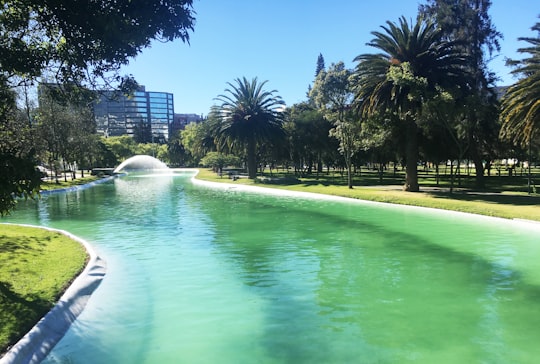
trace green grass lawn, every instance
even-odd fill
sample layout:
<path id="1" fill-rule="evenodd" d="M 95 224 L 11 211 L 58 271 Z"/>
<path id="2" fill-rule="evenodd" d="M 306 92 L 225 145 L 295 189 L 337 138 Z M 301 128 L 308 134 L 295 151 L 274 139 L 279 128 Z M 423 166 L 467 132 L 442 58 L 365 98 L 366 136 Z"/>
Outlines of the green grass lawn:
<path id="1" fill-rule="evenodd" d="M 40 185 L 42 191 L 52 190 L 66 188 L 71 187 L 77 185 L 82 185 L 100 179 L 100 177 L 96 176 L 87 175 L 87 176 L 78 178 L 72 181 L 69 177 L 66 183 L 63 177 L 59 179 L 59 183 L 57 183 L 53 180 L 42 181 L 41 186 Z"/>
<path id="2" fill-rule="evenodd" d="M 88 257 L 83 246 L 64 235 L 42 229 L 9 225 L 0 225 L 0 353 L 4 352 L 27 332 L 49 311 L 72 281 L 84 268 Z M 42 191 L 69 187 L 89 183 L 100 178 L 96 176 L 86 176 L 65 182 L 62 177 L 59 184 L 53 182 L 43 182 L 41 186 Z"/>
<path id="3" fill-rule="evenodd" d="M 403 173 L 386 173 L 381 182 L 377 173 L 370 171 L 364 171 L 359 175 L 355 176 L 355 186 L 352 190 L 346 187 L 346 178 L 338 174 L 321 174 L 318 178 L 314 176 L 299 178 L 294 178 L 291 173 L 266 173 L 264 177 L 254 181 L 243 178 L 233 181 L 225 176 L 221 177 L 210 170 L 201 169 L 197 177 L 203 180 L 254 185 L 258 186 L 317 193 L 374 201 L 444 209 L 512 219 L 514 218 L 540 221 L 540 194 L 527 195 L 527 178 L 521 175 L 511 177 L 505 176 L 496 176 L 486 177 L 486 188 L 481 191 L 474 190 L 474 177 L 462 176 L 460 185 L 455 181 L 454 192 L 449 193 L 450 179 L 445 176 L 441 177 L 438 186 L 436 181 L 434 173 L 420 173 L 421 192 L 417 193 L 404 192 L 399 189 L 404 179 Z"/>
<path id="4" fill-rule="evenodd" d="M 62 234 L 42 229 L 9 225 L 0 225 L 0 323 L 0 353 L 4 352 L 10 346 L 23 336 L 50 310 L 73 280 L 83 269 L 87 260 L 87 255 L 83 246 Z"/>

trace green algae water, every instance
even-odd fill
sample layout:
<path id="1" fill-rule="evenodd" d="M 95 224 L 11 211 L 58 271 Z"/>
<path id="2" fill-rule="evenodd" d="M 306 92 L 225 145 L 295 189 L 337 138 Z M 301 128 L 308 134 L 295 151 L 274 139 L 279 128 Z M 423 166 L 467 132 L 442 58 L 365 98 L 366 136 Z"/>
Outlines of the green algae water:
<path id="1" fill-rule="evenodd" d="M 38 202 L 22 202 L 6 221 L 44 225 L 64 229 L 89 241 L 107 262 L 107 275 L 84 311 L 44 362 L 49 363 L 457 363 L 530 363 L 540 358 L 540 227 L 529 224 L 431 210 L 338 200 L 321 200 L 193 186 L 187 173 L 167 175 L 131 175 L 83 190 L 45 196 Z"/>

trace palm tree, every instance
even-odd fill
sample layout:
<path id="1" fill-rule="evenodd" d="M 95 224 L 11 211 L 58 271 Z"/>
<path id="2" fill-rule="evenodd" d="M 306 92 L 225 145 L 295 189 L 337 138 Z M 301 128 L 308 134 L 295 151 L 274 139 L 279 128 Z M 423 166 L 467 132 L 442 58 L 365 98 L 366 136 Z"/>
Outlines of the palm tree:
<path id="1" fill-rule="evenodd" d="M 517 66 L 511 73 L 524 76 L 518 81 L 509 87 L 502 99 L 502 109 L 501 114 L 502 120 L 501 137 L 505 139 L 511 140 L 516 144 L 524 146 L 530 145 L 538 135 L 534 134 L 540 130 L 540 21 L 531 29 L 539 32 L 539 36 L 535 38 L 524 37 L 518 39 L 530 43 L 531 46 L 517 50 L 521 53 L 527 53 L 531 56 L 518 61 L 510 61 L 509 64 Z"/>
<path id="2" fill-rule="evenodd" d="M 274 96 L 276 90 L 264 91 L 263 87 L 267 81 L 259 83 L 255 77 L 250 81 L 245 78 L 235 79 L 236 85 L 229 83 L 230 88 L 225 90 L 226 95 L 220 95 L 215 99 L 222 102 L 220 107 L 221 117 L 221 124 L 217 130 L 218 140 L 233 150 L 245 150 L 247 157 L 247 169 L 249 178 L 254 179 L 257 171 L 256 154 L 256 148 L 259 143 L 271 141 L 279 137 L 284 137 L 284 133 L 282 128 L 284 103 L 279 96 Z"/>
<path id="3" fill-rule="evenodd" d="M 406 136 L 405 158 L 406 162 L 406 180 L 404 189 L 408 191 L 419 191 L 417 167 L 418 159 L 418 128 L 417 121 L 426 102 L 444 90 L 454 89 L 466 81 L 464 64 L 466 59 L 458 50 L 454 43 L 444 40 L 441 31 L 431 22 L 419 17 L 415 25 L 410 25 L 403 16 L 397 24 L 388 21 L 386 26 L 382 26 L 383 32 L 371 32 L 376 37 L 367 44 L 384 52 L 377 54 L 362 54 L 353 59 L 357 62 L 354 78 L 356 83 L 355 102 L 361 113 L 367 117 L 377 114 L 391 113 L 397 116 L 404 125 Z"/>
<path id="4" fill-rule="evenodd" d="M 530 47 L 517 49 L 521 53 L 528 53 L 530 57 L 517 61 L 509 61 L 509 64 L 517 66 L 511 73 L 524 76 L 520 80 L 510 87 L 504 95 L 502 99 L 502 108 L 501 112 L 502 126 L 500 132 L 501 139 L 511 140 L 516 144 L 523 146 L 528 145 L 529 156 L 528 185 L 528 192 L 531 193 L 531 165 L 532 143 L 540 136 L 536 133 L 540 130 L 540 21 L 531 28 L 539 33 L 536 38 L 524 37 L 518 39 L 530 43 Z"/>

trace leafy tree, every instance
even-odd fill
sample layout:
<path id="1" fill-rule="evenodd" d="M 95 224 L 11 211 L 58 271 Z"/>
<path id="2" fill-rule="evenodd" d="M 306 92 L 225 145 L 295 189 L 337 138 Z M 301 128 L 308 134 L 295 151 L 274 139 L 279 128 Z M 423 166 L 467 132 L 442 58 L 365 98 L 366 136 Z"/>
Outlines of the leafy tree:
<path id="1" fill-rule="evenodd" d="M 125 160 L 132 156 L 137 155 L 137 146 L 133 138 L 127 135 L 122 136 L 118 136 L 110 137 L 106 138 L 102 137 L 101 142 L 105 145 L 106 149 L 111 151 L 116 159 L 116 160 L 120 162 Z"/>
<path id="2" fill-rule="evenodd" d="M 453 42 L 443 40 L 441 32 L 434 23 L 419 16 L 415 24 L 409 24 L 405 18 L 401 18 L 398 24 L 388 21 L 386 26 L 382 26 L 383 32 L 372 32 L 375 38 L 367 44 L 384 52 L 377 54 L 365 54 L 357 56 L 355 60 L 358 64 L 355 71 L 355 80 L 356 86 L 355 103 L 362 114 L 367 117 L 376 114 L 394 113 L 402 123 L 406 139 L 405 155 L 406 169 L 406 180 L 404 189 L 408 191 L 419 191 L 417 164 L 419 156 L 418 136 L 420 132 L 416 120 L 421 116 L 424 104 L 445 89 L 453 89 L 466 79 L 463 67 L 465 60 L 461 52 L 458 52 Z"/>
<path id="3" fill-rule="evenodd" d="M 101 167 L 112 168 L 118 165 L 119 161 L 115 155 L 108 146 L 105 141 L 109 139 L 101 138 L 103 137 L 98 137 L 97 143 L 95 147 L 95 153 L 91 162 L 91 165 Z"/>
<path id="4" fill-rule="evenodd" d="M 282 110 L 284 103 L 279 96 L 274 96 L 276 90 L 268 91 L 262 90 L 267 81 L 259 83 L 255 77 L 250 81 L 245 78 L 235 80 L 236 84 L 226 83 L 231 87 L 225 90 L 226 94 L 219 95 L 217 99 L 222 103 L 220 107 L 220 123 L 216 133 L 221 145 L 226 146 L 231 150 L 244 150 L 247 157 L 247 171 L 250 179 L 256 178 L 257 169 L 256 150 L 261 143 L 284 138 L 282 124 L 284 116 Z"/>
<path id="5" fill-rule="evenodd" d="M 307 173 L 311 174 L 313 165 L 317 164 L 317 173 L 322 172 L 323 157 L 330 147 L 329 134 L 332 125 L 324 116 L 321 112 L 308 102 L 293 105 L 288 112 L 284 126 L 288 141 L 289 158 L 293 161 L 296 171 L 303 168 L 303 166 L 307 166 Z"/>
<path id="6" fill-rule="evenodd" d="M 13 0 L 2 1 L 0 12 L 0 67 L 2 75 L 6 78 L 17 76 L 32 78 L 41 76 L 43 71 L 56 75 L 58 83 L 78 83 L 85 79 L 92 81 L 102 78 L 110 72 L 116 72 L 133 57 L 137 55 L 154 40 L 169 41 L 179 38 L 184 41 L 189 41 L 189 31 L 193 29 L 192 0 L 183 0 L 171 2 L 153 0 L 144 2 L 97 0 L 93 1 L 73 0 L 68 2 L 53 0 L 43 2 L 34 0 L 25 1 Z M 113 81 L 120 81 L 122 77 L 114 76 Z"/>
<path id="7" fill-rule="evenodd" d="M 200 123 L 191 123 L 186 125 L 185 129 L 180 131 L 181 138 L 181 142 L 186 153 L 190 157 L 186 158 L 186 163 L 190 165 L 197 166 L 202 158 L 210 151 L 215 151 L 214 137 L 215 138 L 214 124 L 216 121 L 211 114 L 208 119 Z"/>
<path id="8" fill-rule="evenodd" d="M 53 166 L 57 178 L 59 163 L 62 163 L 62 169 L 66 170 L 66 164 L 75 162 L 79 165 L 83 165 L 89 161 L 87 157 L 91 154 L 97 141 L 94 136 L 95 130 L 94 118 L 89 106 L 81 103 L 81 99 L 74 100 L 62 97 L 66 95 L 55 89 L 43 85 L 39 90 L 40 104 L 36 113 L 37 128 L 39 135 L 44 142 L 45 147 L 48 157 L 49 165 Z M 76 171 L 72 171 L 74 177 Z"/>
<path id="9" fill-rule="evenodd" d="M 487 63 L 495 51 L 500 51 L 499 41 L 502 37 L 502 33 L 498 32 L 492 23 L 488 12 L 491 5 L 491 0 L 428 0 L 428 5 L 420 5 L 420 11 L 433 19 L 442 30 L 445 39 L 452 41 L 468 56 L 466 65 L 470 78 L 468 87 L 463 102 L 467 105 L 462 110 L 462 116 L 458 119 L 468 152 L 475 165 L 477 187 L 484 187 L 484 179 L 483 158 L 489 158 L 490 151 L 489 146 L 498 133 L 497 114 L 498 105 L 494 88 L 495 75 L 489 71 Z"/>
<path id="10" fill-rule="evenodd" d="M 236 156 L 227 154 L 223 154 L 218 152 L 210 152 L 201 159 L 200 164 L 205 167 L 211 167 L 216 172 L 221 173 L 224 167 L 229 166 L 237 166 L 241 165 L 241 160 Z"/>
<path id="11" fill-rule="evenodd" d="M 336 138 L 339 142 L 339 151 L 344 157 L 347 170 L 348 188 L 353 188 L 352 177 L 352 158 L 355 152 L 358 150 L 360 123 L 356 120 L 351 108 L 351 102 L 354 96 L 350 79 L 352 74 L 350 70 L 346 69 L 343 62 L 331 65 L 327 71 L 321 71 L 317 77 L 310 95 L 317 105 L 328 119 L 333 123 L 334 128 L 330 131 L 330 135 Z"/>
<path id="12" fill-rule="evenodd" d="M 38 193 L 40 184 L 40 173 L 36 168 L 37 164 L 32 131 L 23 112 L 17 109 L 15 105 L 15 96 L 12 91 L 0 86 L 0 130 L 0 216 L 4 215 L 14 208 L 16 203 L 16 198 L 25 197 L 33 197 Z"/>

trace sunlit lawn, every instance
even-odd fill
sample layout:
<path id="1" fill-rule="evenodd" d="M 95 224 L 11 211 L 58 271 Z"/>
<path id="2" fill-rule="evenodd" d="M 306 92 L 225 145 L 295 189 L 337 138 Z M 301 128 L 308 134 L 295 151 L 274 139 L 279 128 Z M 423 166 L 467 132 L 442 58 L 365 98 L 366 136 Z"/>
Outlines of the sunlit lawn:
<path id="1" fill-rule="evenodd" d="M 42 229 L 9 225 L 0 225 L 0 354 L 19 339 L 42 317 L 49 311 L 75 277 L 84 267 L 87 257 L 86 251 L 82 245 L 62 234 Z"/>
<path id="2" fill-rule="evenodd" d="M 92 176 L 89 174 L 84 177 L 80 177 L 73 180 L 69 176 L 65 182 L 64 177 L 60 177 L 58 183 L 54 180 L 49 179 L 42 181 L 41 186 L 41 190 L 44 191 L 50 190 L 59 189 L 70 187 L 76 185 L 80 185 L 84 184 L 100 179 L 100 177 L 96 176 Z"/>
<path id="3" fill-rule="evenodd" d="M 421 193 L 411 193 L 401 191 L 401 185 L 405 179 L 402 171 L 392 172 L 385 172 L 381 181 L 376 171 L 364 170 L 354 176 L 354 189 L 348 189 L 346 185 L 346 177 L 338 173 L 322 173 L 318 177 L 314 174 L 308 177 L 296 178 L 292 172 L 274 171 L 271 176 L 267 168 L 263 176 L 254 181 L 243 178 L 233 181 L 225 175 L 221 177 L 210 170 L 201 169 L 198 178 L 211 181 L 241 184 L 254 184 L 259 186 L 326 194 L 367 200 L 445 209 L 506 218 L 530 219 L 540 221 L 540 195 L 536 194 L 527 195 L 527 181 L 526 174 L 514 176 L 503 175 L 499 176 L 492 169 L 492 176 L 486 177 L 486 188 L 480 191 L 474 190 L 474 177 L 465 175 L 454 181 L 453 193 L 449 193 L 451 182 L 449 176 L 442 176 L 437 184 L 435 173 L 420 171 Z M 534 177 L 540 181 L 540 171 L 534 170 Z"/>

